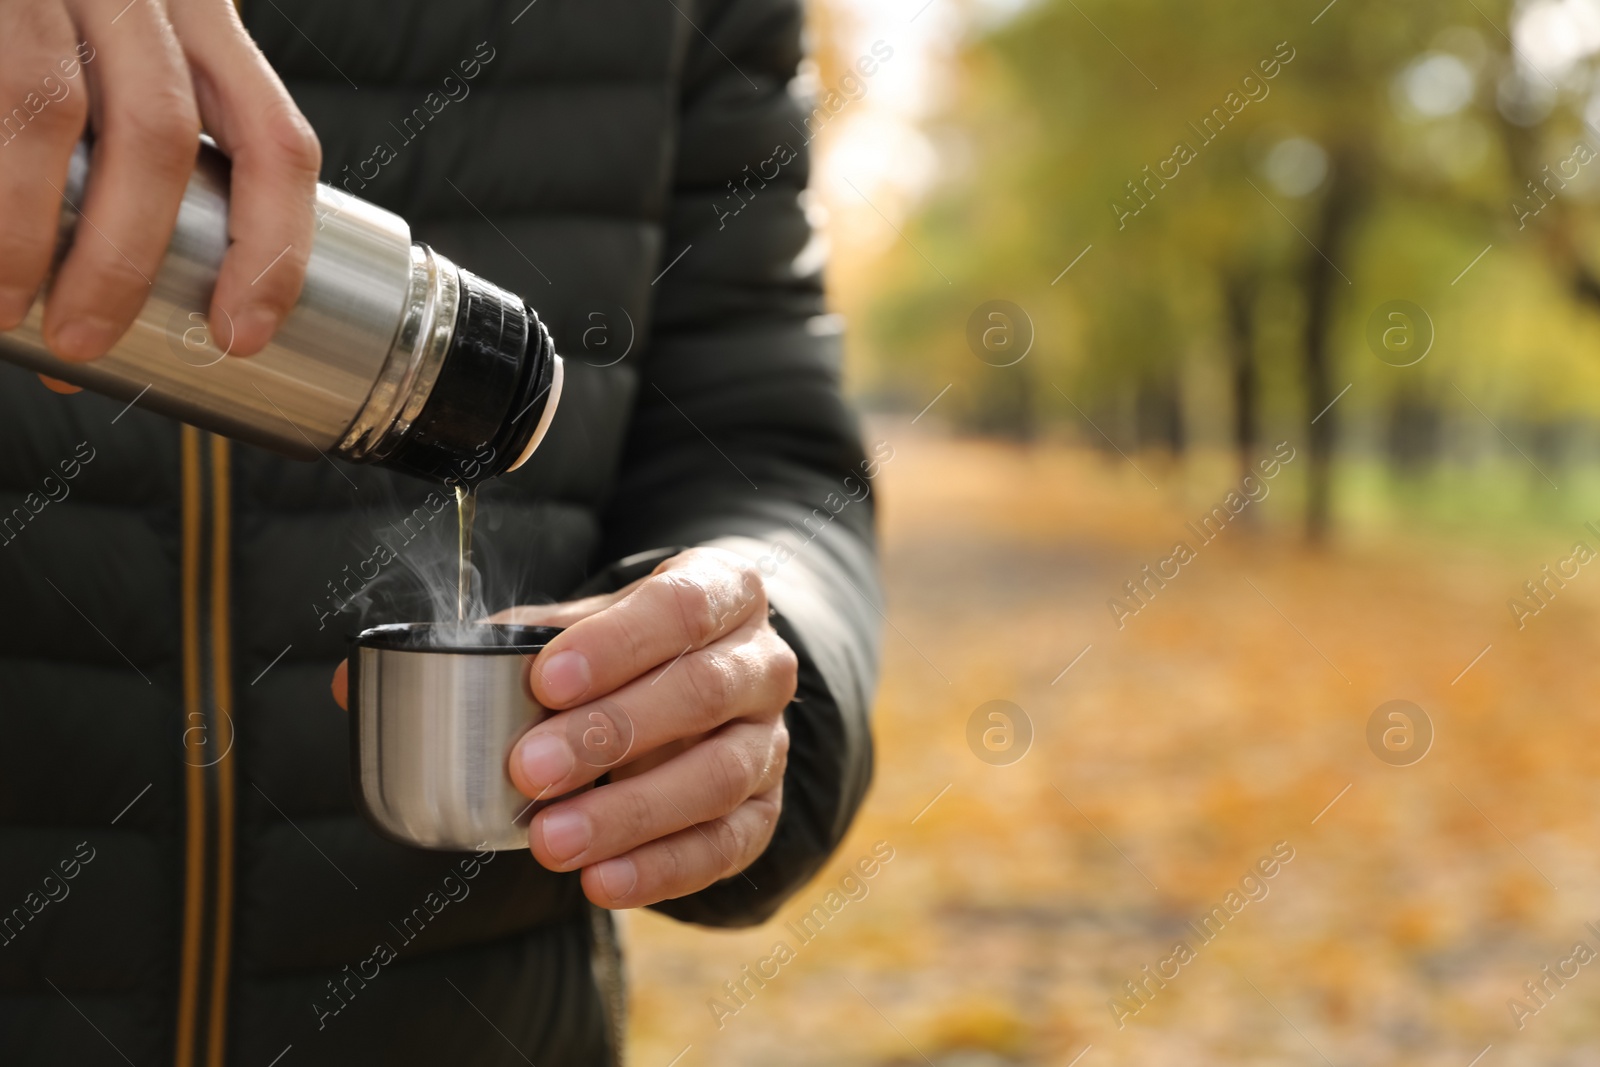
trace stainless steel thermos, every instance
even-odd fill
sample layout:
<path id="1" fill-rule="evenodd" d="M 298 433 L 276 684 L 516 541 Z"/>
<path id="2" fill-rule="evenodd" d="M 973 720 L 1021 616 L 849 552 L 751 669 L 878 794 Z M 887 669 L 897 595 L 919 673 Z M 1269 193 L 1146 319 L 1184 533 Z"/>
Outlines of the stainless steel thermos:
<path id="1" fill-rule="evenodd" d="M 138 320 L 110 353 L 86 364 L 55 359 L 42 341 L 43 297 L 17 329 L 0 334 L 0 359 L 270 450 L 303 460 L 325 455 L 470 485 L 513 469 L 531 455 L 551 423 L 561 392 L 562 365 L 546 328 L 520 298 L 464 270 L 412 238 L 405 219 L 326 185 L 318 187 L 315 235 L 302 295 L 268 349 L 248 358 L 231 357 L 224 346 L 231 330 L 205 318 L 228 242 L 229 163 L 213 144 L 204 142 L 181 207 L 174 235 Z M 537 627 L 411 623 L 369 629 L 355 639 L 349 674 L 354 788 L 360 805 L 373 825 L 398 841 L 433 849 L 523 848 L 533 804 L 512 787 L 506 766 L 512 744 L 545 715 L 524 684 L 528 662 L 558 630 Z M 81 143 L 73 156 L 58 233 L 58 258 L 72 241 L 89 176 L 89 151 Z"/>
<path id="2" fill-rule="evenodd" d="M 359 463 L 373 463 L 440 480 L 479 481 L 518 467 L 539 443 L 558 404 L 563 370 L 546 328 L 521 299 L 455 265 L 412 237 L 406 220 L 330 186 L 318 186 L 314 242 L 302 295 L 269 348 L 247 359 L 226 355 L 227 324 L 208 323 L 205 316 L 228 242 L 229 161 L 208 141 L 202 144 L 168 251 L 140 317 L 111 353 L 89 363 L 65 363 L 49 353 L 42 340 L 43 297 L 18 328 L 0 335 L 0 359 L 291 457 L 315 460 L 319 453 Z M 57 245 L 63 253 L 75 230 L 89 175 L 89 152 L 81 143 L 72 159 Z"/>
<path id="3" fill-rule="evenodd" d="M 530 660 L 561 630 L 557 628 L 513 625 L 410 623 L 372 627 L 354 639 L 349 671 L 352 771 L 357 802 L 370 822 L 384 834 L 405 844 L 438 850 L 526 849 L 527 825 L 537 804 L 516 790 L 509 779 L 508 762 L 513 744 L 548 713 L 531 696 L 526 682 Z"/>

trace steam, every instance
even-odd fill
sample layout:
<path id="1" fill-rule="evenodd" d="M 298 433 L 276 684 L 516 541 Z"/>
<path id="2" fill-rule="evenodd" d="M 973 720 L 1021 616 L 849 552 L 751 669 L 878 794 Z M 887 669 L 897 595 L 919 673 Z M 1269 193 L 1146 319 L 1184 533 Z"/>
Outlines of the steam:
<path id="1" fill-rule="evenodd" d="M 384 500 L 374 505 L 358 550 L 363 557 L 327 582 L 321 604 L 313 605 L 324 626 L 332 624 L 353 632 L 384 623 L 434 623 L 428 630 L 432 647 L 481 647 L 498 642 L 484 619 L 505 607 L 549 601 L 548 590 L 572 585 L 581 574 L 538 574 L 537 560 L 572 560 L 571 546 L 560 552 L 542 551 L 553 536 L 565 533 L 567 526 L 550 522 L 553 505 L 529 503 L 500 486 L 463 493 L 468 508 L 475 508 L 470 556 L 463 565 L 458 482 L 434 485 L 412 505 L 400 501 L 395 491 L 408 483 L 380 489 Z"/>
<path id="2" fill-rule="evenodd" d="M 492 639 L 481 622 L 491 613 L 486 599 L 484 576 L 477 563 L 485 554 L 471 551 L 475 543 L 472 515 L 476 510 L 476 492 L 455 486 L 452 492 L 431 494 L 424 505 L 433 517 L 425 536 L 416 538 L 394 552 L 393 563 L 352 602 L 364 623 L 382 616 L 384 621 L 425 622 L 436 624 L 427 631 L 435 647 L 470 647 L 489 644 Z M 437 496 L 444 499 L 444 506 L 434 511 Z"/>

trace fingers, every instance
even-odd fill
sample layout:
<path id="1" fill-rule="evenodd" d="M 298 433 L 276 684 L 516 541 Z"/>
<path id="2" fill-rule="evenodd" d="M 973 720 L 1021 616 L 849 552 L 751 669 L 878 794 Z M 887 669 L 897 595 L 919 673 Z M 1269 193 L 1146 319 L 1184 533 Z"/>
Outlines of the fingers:
<path id="1" fill-rule="evenodd" d="M 747 618 L 766 616 L 766 599 L 759 573 L 753 565 L 724 549 L 691 549 L 666 561 L 616 604 L 573 625 L 553 640 L 535 661 L 530 682 L 533 693 L 547 708 L 564 709 L 603 696 L 654 667 L 706 645 L 741 625 Z"/>
<path id="2" fill-rule="evenodd" d="M 313 243 L 316 187 L 321 164 L 321 148 L 315 133 L 239 21 L 232 6 L 209 0 L 172 0 L 172 17 L 190 63 L 201 116 L 206 128 L 232 162 L 229 234 L 231 242 L 218 278 L 211 309 L 212 322 L 232 324 L 217 329 L 231 355 L 252 355 L 267 345 L 299 298 Z"/>
<path id="3" fill-rule="evenodd" d="M 771 840 L 781 808 L 781 785 L 752 798 L 728 815 L 665 837 L 620 856 L 584 868 L 581 878 L 586 897 L 597 906 L 614 909 L 640 907 L 693 893 L 743 870 L 760 857 Z"/>
<path id="4" fill-rule="evenodd" d="M 199 119 L 189 74 L 175 35 L 161 5 L 141 2 L 127 7 L 105 0 L 73 0 L 70 6 L 80 31 L 95 50 L 95 60 L 85 70 L 92 86 L 96 133 L 90 181 L 71 249 L 53 285 L 44 320 L 44 336 L 51 349 L 64 360 L 85 361 L 103 355 L 127 329 L 143 305 L 167 247 L 198 148 Z"/>
<path id="5" fill-rule="evenodd" d="M 330 687 L 334 701 L 343 709 L 348 711 L 348 660 L 343 660 L 336 668 L 331 680 Z"/>
<path id="6" fill-rule="evenodd" d="M 81 387 L 72 384 L 40 373 L 38 377 L 45 387 L 55 393 L 69 395 L 81 391 Z"/>
<path id="7" fill-rule="evenodd" d="M 796 690 L 797 661 L 794 652 L 764 621 L 752 622 L 710 648 L 690 653 L 632 682 L 606 698 L 548 718 L 529 730 L 513 749 L 509 766 L 513 785 L 532 798 L 557 797 L 590 782 L 610 769 L 670 742 L 702 735 L 737 719 L 748 718 L 769 722 L 779 717 Z"/>
<path id="8" fill-rule="evenodd" d="M 0 3 L 0 148 L 0 269 L 0 331 L 15 328 L 26 316 L 48 271 L 56 240 L 60 204 L 72 151 L 82 133 L 88 112 L 88 98 L 79 58 L 77 32 L 65 11 L 53 3 Z"/>
<path id="9" fill-rule="evenodd" d="M 780 722 L 732 723 L 676 758 L 638 776 L 590 790 L 537 813 L 529 828 L 530 846 L 539 862 L 552 870 L 565 871 L 606 860 L 691 827 L 727 816 L 753 796 L 767 792 L 782 781 L 788 745 L 787 728 Z"/>

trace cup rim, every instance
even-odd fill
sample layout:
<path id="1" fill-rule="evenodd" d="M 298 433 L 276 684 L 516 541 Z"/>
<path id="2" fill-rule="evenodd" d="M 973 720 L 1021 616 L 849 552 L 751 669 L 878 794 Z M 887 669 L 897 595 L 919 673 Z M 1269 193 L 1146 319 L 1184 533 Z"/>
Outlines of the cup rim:
<path id="1" fill-rule="evenodd" d="M 490 642 L 474 643 L 442 640 L 436 635 L 461 628 L 458 623 L 408 622 L 379 625 L 362 631 L 350 640 L 357 647 L 424 654 L 527 655 L 541 651 L 563 628 L 558 627 L 495 623 L 475 623 L 467 624 L 475 633 L 488 633 L 493 638 Z"/>

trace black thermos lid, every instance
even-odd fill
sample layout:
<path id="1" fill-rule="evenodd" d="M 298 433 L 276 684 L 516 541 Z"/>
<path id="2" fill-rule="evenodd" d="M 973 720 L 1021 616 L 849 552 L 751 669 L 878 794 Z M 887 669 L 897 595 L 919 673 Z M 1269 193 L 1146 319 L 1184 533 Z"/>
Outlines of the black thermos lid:
<path id="1" fill-rule="evenodd" d="M 520 299 L 464 270 L 459 270 L 460 296 L 453 338 L 424 407 L 399 445 L 381 461 L 383 465 L 434 480 L 472 485 L 504 473 L 522 456 L 550 401 L 556 361 L 553 341 L 537 314 Z"/>

